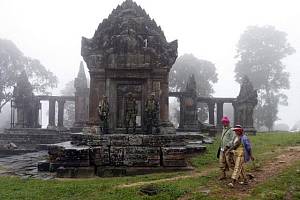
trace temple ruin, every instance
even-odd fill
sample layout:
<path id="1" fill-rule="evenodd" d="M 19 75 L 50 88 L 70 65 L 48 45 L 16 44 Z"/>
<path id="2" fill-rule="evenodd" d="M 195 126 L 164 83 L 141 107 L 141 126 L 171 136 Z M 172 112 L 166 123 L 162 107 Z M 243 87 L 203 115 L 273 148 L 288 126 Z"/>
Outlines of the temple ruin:
<path id="1" fill-rule="evenodd" d="M 256 133 L 253 123 L 253 110 L 257 103 L 257 94 L 248 78 L 245 76 L 241 85 L 240 94 L 235 98 L 218 98 L 196 96 L 196 81 L 193 75 L 189 79 L 185 91 L 175 92 L 169 92 L 169 72 L 177 57 L 177 41 L 168 42 L 160 26 L 139 6 L 131 0 L 127 0 L 120 5 L 105 19 L 99 25 L 91 39 L 82 38 L 82 45 L 81 54 L 89 70 L 90 78 L 90 89 L 88 85 L 83 63 L 80 64 L 80 68 L 74 84 L 76 91 L 74 96 L 58 96 L 34 95 L 26 73 L 22 73 L 20 80 L 15 89 L 12 105 L 11 129 L 6 130 L 6 135 L 12 136 L 17 134 L 33 137 L 39 135 L 40 140 L 34 144 L 48 149 L 49 155 L 48 160 L 38 163 L 39 171 L 46 171 L 57 172 L 57 177 L 87 177 L 95 175 L 102 176 L 108 176 L 140 174 L 165 170 L 178 170 L 191 169 L 187 162 L 188 156 L 205 151 L 205 137 L 201 132 L 208 131 L 213 136 L 217 130 L 221 128 L 221 121 L 224 103 L 232 103 L 234 110 L 234 124 L 240 124 L 246 128 L 246 132 Z M 158 132 L 145 131 L 147 120 L 145 113 L 148 96 L 153 96 L 158 106 Z M 180 104 L 180 121 L 177 131 L 169 119 L 169 97 L 178 97 Z M 133 97 L 136 107 L 134 118 L 137 127 L 133 132 L 127 133 L 125 123 L 128 110 L 126 108 L 129 95 Z M 66 101 L 75 101 L 75 123 L 71 129 L 66 129 L 63 124 L 64 112 L 64 105 Z M 99 112 L 99 104 L 103 99 L 107 99 L 109 109 L 108 120 L 108 132 L 101 132 Z M 49 101 L 49 121 L 47 129 L 41 129 L 38 118 L 38 113 L 41 108 L 41 101 Z M 197 111 L 199 102 L 207 104 L 209 115 L 209 128 L 198 120 Z M 55 109 L 57 103 L 58 114 Z M 217 115 L 215 119 L 215 107 Z M 6 136 L 0 136 L 1 140 Z"/>

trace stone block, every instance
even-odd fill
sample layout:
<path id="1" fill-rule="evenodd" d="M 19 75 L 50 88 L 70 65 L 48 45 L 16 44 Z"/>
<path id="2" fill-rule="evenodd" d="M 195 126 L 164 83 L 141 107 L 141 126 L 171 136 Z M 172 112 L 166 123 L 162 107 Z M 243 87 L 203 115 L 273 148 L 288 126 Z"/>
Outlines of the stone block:
<path id="1" fill-rule="evenodd" d="M 188 144 L 190 145 L 186 145 L 187 154 L 203 153 L 206 149 L 206 146 L 198 144 Z"/>
<path id="2" fill-rule="evenodd" d="M 57 177 L 60 178 L 87 178 L 94 177 L 95 173 L 95 167 L 91 166 L 89 167 L 59 167 L 57 170 Z"/>
<path id="3" fill-rule="evenodd" d="M 45 160 L 46 161 L 42 161 L 38 162 L 38 171 L 41 172 L 49 172 L 50 168 L 50 163 L 49 162 Z"/>
<path id="4" fill-rule="evenodd" d="M 143 141 L 142 145 L 144 146 L 157 147 L 166 146 L 171 143 L 171 136 L 170 138 L 167 134 L 166 136 L 160 135 L 146 135 L 142 138 L 143 140 Z"/>
<path id="5" fill-rule="evenodd" d="M 184 138 L 180 135 L 170 134 L 172 135 L 147 135 L 143 136 L 143 141 L 142 146 L 147 146 L 160 147 L 177 146 L 182 146 L 186 143 L 185 142 Z"/>
<path id="6" fill-rule="evenodd" d="M 124 149 L 124 164 L 127 166 L 135 166 L 133 167 L 140 166 L 159 166 L 160 164 L 160 148 L 158 147 L 149 147 L 133 146 L 129 146 Z"/>
<path id="7" fill-rule="evenodd" d="M 186 155 L 187 149 L 184 147 L 164 147 L 166 148 L 162 148 L 162 160 L 163 166 L 168 167 L 182 167 L 187 166 L 186 159 Z"/>
<path id="8" fill-rule="evenodd" d="M 143 136 L 141 135 L 129 135 L 128 137 L 128 141 L 129 145 L 133 146 L 137 146 L 142 145 L 143 141 Z"/>
<path id="9" fill-rule="evenodd" d="M 61 164 L 57 163 L 50 163 L 49 170 L 49 172 L 56 172 L 58 168 L 62 166 Z"/>
<path id="10" fill-rule="evenodd" d="M 90 158 L 91 164 L 95 165 L 96 166 L 100 166 L 109 165 L 110 163 L 110 151 L 109 147 L 105 146 L 101 146 L 99 147 L 95 147 L 91 148 L 90 153 Z"/>
<path id="11" fill-rule="evenodd" d="M 101 166 L 96 168 L 96 175 L 100 177 L 108 177 L 125 176 L 126 174 L 126 168 L 124 167 L 105 167 Z"/>
<path id="12" fill-rule="evenodd" d="M 185 157 L 185 153 L 186 155 L 187 151 L 186 147 L 165 147 L 163 148 L 162 149 L 162 154 L 164 161 L 165 159 L 168 160 L 178 160 L 186 158 Z"/>
<path id="13" fill-rule="evenodd" d="M 128 140 L 128 135 L 126 134 L 113 134 L 109 136 L 110 144 L 112 146 L 128 146 L 129 142 L 128 144 L 129 141 Z"/>
<path id="14" fill-rule="evenodd" d="M 115 166 L 123 166 L 124 164 L 124 147 L 116 147 L 112 146 L 111 148 L 110 146 L 110 165 Z"/>
<path id="15" fill-rule="evenodd" d="M 185 159 L 175 160 L 165 160 L 164 158 L 163 162 L 163 166 L 166 167 L 183 167 L 187 166 L 187 163 Z"/>

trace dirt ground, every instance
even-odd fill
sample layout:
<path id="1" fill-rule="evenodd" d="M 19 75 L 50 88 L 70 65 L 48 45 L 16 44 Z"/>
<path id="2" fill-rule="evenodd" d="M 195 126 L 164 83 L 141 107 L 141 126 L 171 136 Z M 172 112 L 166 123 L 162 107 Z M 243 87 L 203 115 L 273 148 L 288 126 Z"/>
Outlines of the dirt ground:
<path id="1" fill-rule="evenodd" d="M 224 198 L 227 197 L 233 196 L 236 198 L 242 199 L 248 196 L 250 196 L 250 194 L 253 188 L 258 184 L 264 183 L 264 182 L 280 173 L 281 172 L 285 169 L 294 164 L 296 160 L 297 161 L 300 160 L 300 146 L 296 146 L 294 147 L 289 147 L 282 151 L 278 156 L 264 164 L 261 168 L 255 169 L 251 172 L 251 176 L 252 174 L 254 178 L 250 180 L 248 184 L 247 185 L 243 185 L 237 184 L 235 188 L 227 189 L 222 192 Z M 224 183 L 222 184 L 228 184 L 230 180 L 226 180 L 222 182 Z"/>
<path id="2" fill-rule="evenodd" d="M 230 179 L 225 180 L 218 183 L 225 188 L 222 192 L 222 196 L 226 199 L 233 197 L 240 199 L 242 199 L 250 195 L 251 191 L 256 185 L 264 182 L 270 178 L 277 175 L 279 173 L 293 164 L 295 161 L 300 160 L 300 146 L 296 146 L 294 147 L 289 147 L 281 151 L 278 156 L 271 160 L 267 162 L 261 167 L 255 168 L 251 171 L 251 175 L 255 178 L 250 179 L 247 185 L 243 185 L 237 184 L 235 188 L 231 188 L 227 185 L 230 181 Z M 176 181 L 177 180 L 208 175 L 210 172 L 218 170 L 217 166 L 211 167 L 201 172 L 197 172 L 193 171 L 186 175 L 182 175 L 174 177 L 150 181 L 140 182 L 129 184 L 119 185 L 118 188 L 123 188 L 141 186 L 151 184 Z M 193 196 L 189 193 L 184 196 L 178 199 L 181 200 L 186 200 Z M 204 191 L 210 192 L 210 188 L 204 188 L 202 187 L 197 190 L 206 192 Z"/>

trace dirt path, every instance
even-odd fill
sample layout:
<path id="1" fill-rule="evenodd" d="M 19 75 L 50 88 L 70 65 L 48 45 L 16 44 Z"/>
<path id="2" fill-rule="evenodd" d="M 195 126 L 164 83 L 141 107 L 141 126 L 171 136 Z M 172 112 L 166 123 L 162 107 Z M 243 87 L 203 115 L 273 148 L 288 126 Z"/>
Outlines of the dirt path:
<path id="1" fill-rule="evenodd" d="M 230 180 L 229 179 L 224 181 L 212 184 L 220 184 L 220 187 L 225 189 L 217 192 L 225 199 L 232 197 L 242 199 L 249 195 L 254 187 L 258 184 L 262 183 L 281 172 L 285 169 L 292 165 L 295 161 L 300 160 L 300 146 L 293 147 L 289 147 L 281 150 L 278 156 L 271 160 L 266 162 L 262 167 L 251 172 L 255 179 L 250 180 L 248 185 L 237 185 L 237 187 L 233 189 L 223 186 L 228 184 Z M 218 166 L 214 166 L 207 169 L 201 172 L 197 172 L 193 171 L 186 175 L 182 175 L 170 178 L 167 178 L 150 181 L 145 181 L 128 184 L 119 185 L 117 188 L 124 188 L 142 186 L 146 185 L 151 184 L 166 182 L 171 182 L 183 179 L 185 179 L 208 175 L 210 172 L 218 170 Z M 198 190 L 199 191 L 210 193 L 210 188 L 201 186 Z M 192 193 L 189 193 L 184 196 L 178 199 L 181 200 L 187 200 L 192 197 Z"/>
<path id="2" fill-rule="evenodd" d="M 246 197 L 250 196 L 251 192 L 256 185 L 263 183 L 272 177 L 277 175 L 285 169 L 292 165 L 297 161 L 300 160 L 300 146 L 293 147 L 289 147 L 283 150 L 278 156 L 271 160 L 266 162 L 263 167 L 255 170 L 251 171 L 251 173 L 255 178 L 249 181 L 248 185 L 238 185 L 234 188 L 230 188 L 226 185 L 231 181 L 228 179 L 222 182 L 214 183 L 215 184 L 219 184 L 218 186 L 222 189 L 217 191 L 219 192 L 213 194 L 225 199 L 230 199 L 233 197 L 239 199 L 243 199 Z M 189 193 L 184 196 L 177 200 L 187 200 L 192 197 L 192 193 Z M 209 187 L 204 187 L 202 186 L 196 190 L 204 192 L 206 191 L 210 191 Z"/>
<path id="3" fill-rule="evenodd" d="M 125 184 L 117 186 L 117 188 L 126 188 L 131 187 L 142 186 L 150 184 L 160 183 L 165 182 L 170 182 L 179 180 L 184 179 L 193 178 L 201 176 L 205 176 L 209 174 L 211 172 L 216 170 L 218 168 L 214 167 L 211 167 L 207 169 L 200 172 L 192 171 L 188 174 L 186 175 L 181 175 L 170 178 L 158 179 L 159 180 L 145 181 L 139 182 L 127 184 Z"/>
<path id="4" fill-rule="evenodd" d="M 268 161 L 262 168 L 252 171 L 251 173 L 254 177 L 254 179 L 250 180 L 248 185 L 238 185 L 235 189 L 226 190 L 230 192 L 224 192 L 224 197 L 228 197 L 233 196 L 236 198 L 242 199 L 248 196 L 250 196 L 251 192 L 256 185 L 259 184 L 263 183 L 269 179 L 277 175 L 283 171 L 284 170 L 293 165 L 296 161 L 300 160 L 300 146 L 297 146 L 293 147 L 289 147 L 286 149 L 280 154 L 272 160 Z"/>

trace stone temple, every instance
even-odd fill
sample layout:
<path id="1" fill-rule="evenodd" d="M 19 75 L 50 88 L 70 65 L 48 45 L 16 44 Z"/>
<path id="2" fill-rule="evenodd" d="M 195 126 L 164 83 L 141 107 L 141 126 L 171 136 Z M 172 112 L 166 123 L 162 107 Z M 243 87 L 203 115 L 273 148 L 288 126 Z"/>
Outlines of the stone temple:
<path id="1" fill-rule="evenodd" d="M 98 106 L 99 101 L 104 95 L 108 97 L 108 101 L 111 105 L 110 116 L 110 127 L 111 132 L 123 131 L 124 127 L 124 107 L 126 99 L 126 95 L 131 91 L 137 103 L 137 123 L 138 129 L 142 129 L 145 125 L 144 118 L 145 101 L 151 93 L 154 93 L 159 102 L 160 121 L 164 128 L 160 131 L 167 132 L 175 130 L 168 128 L 172 127 L 169 121 L 169 116 L 168 93 L 169 87 L 168 74 L 177 57 L 177 41 L 167 42 L 166 38 L 163 32 L 153 19 L 139 6 L 135 3 L 129 0 L 116 8 L 98 27 L 92 39 L 82 38 L 82 46 L 81 53 L 88 67 L 91 79 L 90 84 L 89 113 L 89 119 L 88 124 L 91 126 L 98 126 L 99 122 L 99 118 L 96 111 Z"/>
<path id="2" fill-rule="evenodd" d="M 163 32 L 153 19 L 139 6 L 131 0 L 127 0 L 120 5 L 105 19 L 99 25 L 91 39 L 82 38 L 82 45 L 81 54 L 89 70 L 90 78 L 90 87 L 89 89 L 83 61 L 74 82 L 75 92 L 74 96 L 61 96 L 35 95 L 25 72 L 21 74 L 18 83 L 15 88 L 11 105 L 11 128 L 0 134 L 0 154 L 1 152 L 1 143 L 15 143 L 19 151 L 27 150 L 36 151 L 43 149 L 48 149 L 48 159 L 38 163 L 38 171 L 44 171 L 57 172 L 57 177 L 79 177 L 128 175 L 149 173 L 163 171 L 192 169 L 188 163 L 188 158 L 192 155 L 206 151 L 203 143 L 212 141 L 202 133 L 206 132 L 212 137 L 222 128 L 221 119 L 223 115 L 223 104 L 228 103 L 232 104 L 234 116 L 233 124 L 241 124 L 247 133 L 256 133 L 253 123 L 253 111 L 257 103 L 257 93 L 249 79 L 245 76 L 242 81 L 239 95 L 235 98 L 221 98 L 198 96 L 195 77 L 191 74 L 184 91 L 174 92 L 169 92 L 169 72 L 177 57 L 177 41 L 168 42 Z M 173 124 L 169 122 L 169 96 L 178 98 L 180 105 L 179 127 L 175 129 Z M 66 128 L 64 124 L 65 102 L 74 102 L 75 108 L 75 122 L 72 127 Z M 197 111 L 200 104 L 207 104 L 209 119 L 209 125 L 199 121 Z M 39 114 L 46 100 L 49 107 L 47 128 L 41 128 Z"/>
<path id="3" fill-rule="evenodd" d="M 169 121 L 169 85 L 168 76 L 171 68 L 177 57 L 177 41 L 168 42 L 163 32 L 153 19 L 139 6 L 131 0 L 127 0 L 121 5 L 114 9 L 107 19 L 100 23 L 92 39 L 82 38 L 82 45 L 81 54 L 88 67 L 90 75 L 89 114 L 84 133 L 72 134 L 72 141 L 49 146 L 49 162 L 39 164 L 40 169 L 48 168 L 52 171 L 57 171 L 58 177 L 76 177 L 83 174 L 96 174 L 100 176 L 137 174 L 170 169 L 183 169 L 188 168 L 187 161 L 187 155 L 192 153 L 201 152 L 206 148 L 200 144 L 204 137 L 199 134 L 176 134 L 175 128 Z M 147 120 L 145 116 L 146 101 L 152 94 L 158 105 L 158 113 L 157 118 L 159 131 L 149 133 L 145 131 Z M 109 104 L 108 131 L 105 135 L 100 131 L 99 124 L 98 108 L 99 104 L 105 97 Z M 126 132 L 125 121 L 128 114 L 126 108 L 129 94 L 134 98 L 136 109 L 135 117 L 136 129 L 132 132 Z M 193 139 L 199 143 L 192 143 Z"/>

